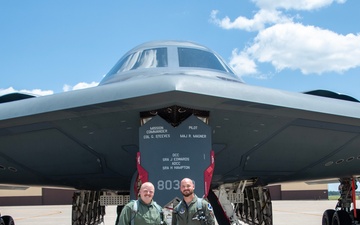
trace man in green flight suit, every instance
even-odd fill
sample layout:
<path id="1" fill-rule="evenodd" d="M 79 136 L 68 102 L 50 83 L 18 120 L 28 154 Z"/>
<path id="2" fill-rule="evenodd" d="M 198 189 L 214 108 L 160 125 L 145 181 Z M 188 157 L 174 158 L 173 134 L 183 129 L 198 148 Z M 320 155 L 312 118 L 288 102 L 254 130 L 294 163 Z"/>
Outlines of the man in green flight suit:
<path id="1" fill-rule="evenodd" d="M 194 191 L 195 187 L 194 182 L 188 178 L 184 178 L 181 182 L 180 190 L 183 195 L 183 200 L 174 208 L 172 218 L 172 225 L 214 225 L 215 223 L 214 214 L 211 205 L 205 199 L 199 198 L 195 195 Z"/>
<path id="2" fill-rule="evenodd" d="M 120 215 L 119 221 L 117 225 L 145 225 L 149 224 L 154 225 L 167 225 L 163 220 L 163 214 L 162 209 L 154 200 L 153 202 L 153 197 L 155 192 L 154 185 L 149 182 L 145 182 L 140 186 L 139 194 L 140 198 L 136 201 L 132 201 L 125 205 Z"/>

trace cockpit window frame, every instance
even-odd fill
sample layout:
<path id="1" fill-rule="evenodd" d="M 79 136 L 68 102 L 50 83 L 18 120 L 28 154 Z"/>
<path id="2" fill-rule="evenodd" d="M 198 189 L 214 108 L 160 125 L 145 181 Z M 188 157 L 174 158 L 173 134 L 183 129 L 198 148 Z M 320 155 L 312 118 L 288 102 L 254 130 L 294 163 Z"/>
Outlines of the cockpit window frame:
<path id="1" fill-rule="evenodd" d="M 154 48 L 144 49 L 127 54 L 117 62 L 115 66 L 108 72 L 106 76 L 109 77 L 114 75 L 115 74 L 128 71 L 140 69 L 158 68 L 163 67 L 168 67 L 168 54 L 167 47 L 158 47 Z M 153 61 L 150 67 L 148 63 L 146 66 L 143 60 L 150 57 L 147 55 L 152 53 L 149 52 L 156 50 L 155 55 L 155 57 L 151 57 Z M 158 63 L 155 63 L 154 60 L 158 60 Z"/>
<path id="2" fill-rule="evenodd" d="M 201 45 L 196 45 L 186 42 L 184 43 L 180 42 L 175 44 L 166 42 L 156 45 L 144 44 L 133 49 L 126 53 L 111 69 L 104 77 L 100 83 L 103 84 L 112 83 L 118 81 L 122 81 L 134 78 L 144 77 L 156 75 L 186 74 L 191 75 L 211 77 L 217 77 L 222 79 L 226 77 L 231 77 L 225 79 L 234 80 L 239 80 L 239 78 L 227 63 L 215 52 Z M 179 53 L 179 49 L 188 53 L 183 56 Z M 188 63 L 182 64 L 182 56 Z"/>
<path id="3" fill-rule="evenodd" d="M 200 49 L 195 48 L 183 47 L 177 47 L 178 51 L 179 64 L 179 68 L 189 67 L 192 68 L 196 68 L 211 69 L 223 72 L 229 73 L 234 75 L 233 71 L 224 63 L 222 59 L 212 52 Z"/>

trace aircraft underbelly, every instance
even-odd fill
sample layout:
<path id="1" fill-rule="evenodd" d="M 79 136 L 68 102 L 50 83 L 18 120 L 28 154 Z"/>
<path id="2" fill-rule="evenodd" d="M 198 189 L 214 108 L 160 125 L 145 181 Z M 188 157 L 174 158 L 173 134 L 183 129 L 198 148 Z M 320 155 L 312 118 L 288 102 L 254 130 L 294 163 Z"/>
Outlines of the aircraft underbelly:
<path id="1" fill-rule="evenodd" d="M 131 84 L 107 85 L 99 88 L 104 94 L 98 98 L 110 97 L 107 102 L 97 98 L 96 103 L 65 108 L 32 115 L 21 116 L 2 120 L 0 126 L 0 164 L 3 182 L 26 184 L 44 184 L 93 189 L 102 188 L 113 189 L 128 188 L 133 174 L 136 170 L 136 154 L 139 150 L 139 142 L 140 112 L 176 105 L 209 112 L 209 125 L 212 135 L 212 148 L 215 153 L 215 169 L 213 177 L 214 185 L 260 176 L 264 183 L 283 181 L 314 179 L 319 177 L 348 174 L 352 171 L 359 171 L 359 156 L 357 146 L 359 146 L 360 123 L 357 118 L 308 110 L 294 108 L 292 102 L 291 107 L 280 106 L 281 101 L 271 98 L 268 104 L 264 103 L 266 98 L 261 94 L 254 99 L 245 100 L 254 89 L 243 85 L 226 82 L 230 91 L 225 94 L 224 88 L 216 89 L 217 85 L 201 85 L 197 81 L 195 86 L 191 86 L 191 82 L 187 80 L 175 83 L 176 90 L 168 88 L 158 92 L 146 89 L 140 90 L 138 96 L 133 92 L 125 96 L 118 97 L 114 91 L 112 96 L 107 92 L 124 89 L 131 90 Z M 37 104 L 43 108 L 52 99 L 43 97 L 38 103 L 35 98 L 23 100 L 28 101 L 36 108 Z M 157 84 L 165 86 L 159 78 L 149 81 L 149 86 Z M 90 89 L 79 93 L 79 99 L 74 95 L 75 103 L 87 93 L 91 95 Z M 233 94 L 232 89 L 241 86 L 239 93 Z M 14 110 L 19 104 L 10 104 L 9 110 Z M 292 98 L 281 92 L 277 97 Z M 317 107 L 323 111 L 327 105 Z M 317 100 L 311 107 L 322 102 Z M 61 97 L 57 97 L 60 103 L 64 101 Z M 216 94 L 210 94 L 212 88 Z M 346 114 L 356 114 L 351 111 Z M 294 102 L 299 101 L 297 97 Z M 353 105 L 349 108 L 353 110 Z"/>

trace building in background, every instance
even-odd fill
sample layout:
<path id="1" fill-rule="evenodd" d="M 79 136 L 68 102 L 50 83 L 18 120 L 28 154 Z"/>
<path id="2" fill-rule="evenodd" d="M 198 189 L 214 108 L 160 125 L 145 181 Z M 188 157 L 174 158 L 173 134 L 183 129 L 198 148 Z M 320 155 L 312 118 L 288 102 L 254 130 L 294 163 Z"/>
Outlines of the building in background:
<path id="1" fill-rule="evenodd" d="M 273 200 L 327 200 L 328 198 L 328 184 L 310 184 L 310 185 L 304 182 L 294 182 L 290 183 L 284 183 L 280 184 L 270 185 L 268 187 L 270 191 L 272 201 Z"/>
<path id="2" fill-rule="evenodd" d="M 59 189 L 40 187 L 31 187 L 9 186 L 0 186 L 0 206 L 10 206 L 41 205 L 67 205 L 72 204 L 72 198 L 74 190 L 64 189 Z"/>

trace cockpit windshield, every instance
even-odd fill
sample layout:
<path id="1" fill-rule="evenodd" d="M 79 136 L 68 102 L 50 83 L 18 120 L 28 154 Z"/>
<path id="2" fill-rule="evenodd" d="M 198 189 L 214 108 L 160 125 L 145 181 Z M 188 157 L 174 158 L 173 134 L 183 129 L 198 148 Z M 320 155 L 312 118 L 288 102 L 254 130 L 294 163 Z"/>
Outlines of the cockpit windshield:
<path id="1" fill-rule="evenodd" d="M 136 52 L 132 54 L 128 55 L 117 63 L 108 74 L 115 74 L 121 72 L 143 68 L 167 67 L 168 63 L 167 58 L 167 49 L 165 48 L 155 48 L 151 49 L 148 49 L 141 51 Z"/>
<path id="2" fill-rule="evenodd" d="M 226 67 L 226 65 L 221 63 L 221 62 L 214 54 L 210 52 L 192 48 L 185 48 L 179 47 L 178 50 L 179 63 L 179 67 L 190 67 L 205 68 L 223 71 L 226 72 L 232 73 L 232 71 Z"/>
<path id="3" fill-rule="evenodd" d="M 123 57 L 117 63 L 106 75 L 102 82 L 104 83 L 116 80 L 125 80 L 138 75 L 145 76 L 151 74 L 172 74 L 176 73 L 189 74 L 194 74 L 201 75 L 205 74 L 209 77 L 212 72 L 222 72 L 234 78 L 237 78 L 235 74 L 219 56 L 210 50 L 202 46 L 197 46 L 194 44 L 173 42 L 175 43 L 173 44 L 157 46 L 153 45 L 149 45 L 141 46 L 132 50 Z"/>

